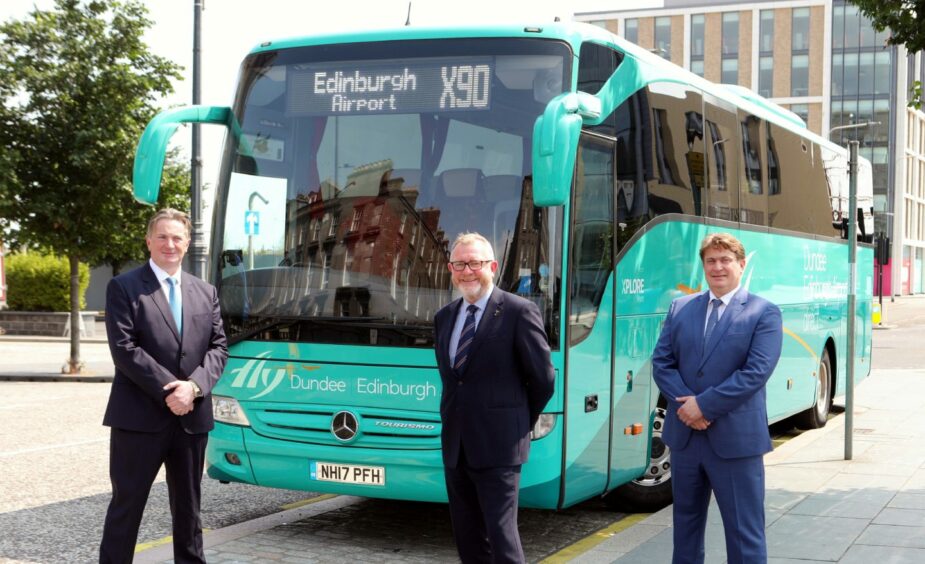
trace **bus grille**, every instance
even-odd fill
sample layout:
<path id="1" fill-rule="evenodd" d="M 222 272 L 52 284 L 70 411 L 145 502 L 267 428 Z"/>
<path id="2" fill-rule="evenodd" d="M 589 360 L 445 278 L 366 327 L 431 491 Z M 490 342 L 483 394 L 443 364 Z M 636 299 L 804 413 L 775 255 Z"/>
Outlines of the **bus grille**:
<path id="1" fill-rule="evenodd" d="M 254 431 L 263 436 L 283 440 L 317 444 L 365 448 L 402 449 L 424 450 L 440 448 L 441 425 L 438 413 L 373 409 L 367 408 L 335 409 L 328 406 L 311 406 L 247 405 L 245 409 Z M 347 411 L 356 417 L 357 425 L 356 437 L 344 441 L 336 438 L 332 431 L 334 416 L 343 411 Z"/>

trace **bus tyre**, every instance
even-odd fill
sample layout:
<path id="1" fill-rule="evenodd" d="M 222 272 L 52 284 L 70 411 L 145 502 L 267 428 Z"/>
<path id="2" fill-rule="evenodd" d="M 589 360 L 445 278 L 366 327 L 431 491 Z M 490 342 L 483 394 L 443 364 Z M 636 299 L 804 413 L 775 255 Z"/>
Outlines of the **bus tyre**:
<path id="1" fill-rule="evenodd" d="M 642 476 L 615 489 L 605 496 L 604 500 L 610 508 L 621 511 L 640 512 L 654 512 L 672 503 L 670 450 L 661 439 L 664 425 L 666 411 L 664 407 L 658 406 L 656 411 L 652 426 L 651 451 L 650 460 L 645 472 Z"/>
<path id="2" fill-rule="evenodd" d="M 832 391 L 831 362 L 828 349 L 824 348 L 817 373 L 817 389 L 813 406 L 806 410 L 794 416 L 794 425 L 800 430 L 817 429 L 825 426 L 832 403 Z"/>

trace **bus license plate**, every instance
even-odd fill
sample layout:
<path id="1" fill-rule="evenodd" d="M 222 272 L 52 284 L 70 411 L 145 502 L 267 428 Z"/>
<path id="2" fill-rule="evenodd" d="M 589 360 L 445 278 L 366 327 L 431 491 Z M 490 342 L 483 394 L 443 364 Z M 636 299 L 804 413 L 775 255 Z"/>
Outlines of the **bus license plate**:
<path id="1" fill-rule="evenodd" d="M 385 486 L 385 467 L 371 466 L 351 465 L 318 461 L 310 461 L 310 478 L 313 480 L 335 482 L 351 484 L 359 484 Z"/>

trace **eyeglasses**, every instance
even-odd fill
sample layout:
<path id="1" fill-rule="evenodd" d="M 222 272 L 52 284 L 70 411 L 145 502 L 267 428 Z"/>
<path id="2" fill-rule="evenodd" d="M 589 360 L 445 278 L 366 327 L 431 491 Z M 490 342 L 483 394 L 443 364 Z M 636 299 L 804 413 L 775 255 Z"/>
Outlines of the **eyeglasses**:
<path id="1" fill-rule="evenodd" d="M 716 258 L 709 258 L 704 261 L 707 266 L 713 266 L 719 264 L 726 267 L 732 264 L 736 259 L 726 256 Z"/>
<path id="2" fill-rule="evenodd" d="M 467 265 L 471 271 L 477 271 L 481 270 L 484 265 L 493 262 L 490 260 L 475 260 L 467 262 L 461 261 L 454 261 L 450 262 L 450 264 L 454 270 L 459 272 L 463 271 Z"/>

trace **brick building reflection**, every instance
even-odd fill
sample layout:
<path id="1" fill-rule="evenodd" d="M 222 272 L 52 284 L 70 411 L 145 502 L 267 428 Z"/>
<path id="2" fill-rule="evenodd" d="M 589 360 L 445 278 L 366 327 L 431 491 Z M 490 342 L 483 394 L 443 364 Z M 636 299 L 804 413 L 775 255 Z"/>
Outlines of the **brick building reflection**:
<path id="1" fill-rule="evenodd" d="M 395 319 L 429 321 L 438 307 L 447 300 L 451 285 L 446 266 L 449 242 L 438 225 L 441 211 L 435 208 L 416 209 L 419 193 L 418 186 L 393 173 L 390 161 L 381 161 L 357 167 L 349 176 L 342 190 L 325 180 L 316 191 L 300 195 L 289 203 L 289 226 L 285 248 L 290 249 L 291 265 L 306 268 L 306 291 L 316 294 L 308 313 L 356 317 L 385 317 Z"/>
<path id="2" fill-rule="evenodd" d="M 514 175 L 484 177 L 478 169 L 456 169 L 442 172 L 432 179 L 432 185 L 422 189 L 418 170 L 393 170 L 391 161 L 386 160 L 356 167 L 341 189 L 324 180 L 317 190 L 299 196 L 289 202 L 286 265 L 305 269 L 305 313 L 312 316 L 374 317 L 403 322 L 431 322 L 433 313 L 452 298 L 451 278 L 446 266 L 452 241 L 461 231 L 478 231 L 487 237 L 494 246 L 499 265 L 496 284 L 509 291 L 531 296 L 547 292 L 546 281 L 538 266 L 550 263 L 546 238 L 548 211 L 533 207 L 530 181 Z"/>

